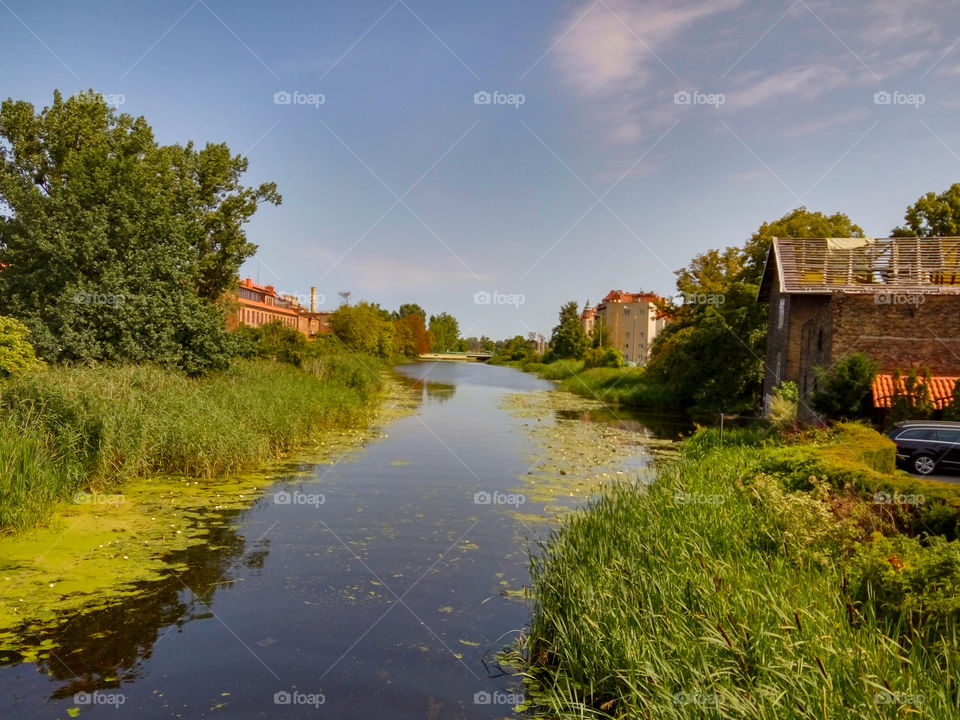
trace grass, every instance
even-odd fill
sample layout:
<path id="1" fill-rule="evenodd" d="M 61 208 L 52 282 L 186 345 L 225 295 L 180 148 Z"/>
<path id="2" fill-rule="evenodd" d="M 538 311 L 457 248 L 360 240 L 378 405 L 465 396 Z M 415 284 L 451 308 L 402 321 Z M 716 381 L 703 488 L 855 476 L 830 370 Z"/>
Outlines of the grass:
<path id="1" fill-rule="evenodd" d="M 285 453 L 315 438 L 322 430 L 365 423 L 380 386 L 379 363 L 367 358 L 345 355 L 307 361 L 304 369 L 271 361 L 237 361 L 228 371 L 195 380 L 157 367 L 135 366 L 80 368 L 53 368 L 23 376 L 4 385 L 0 397 L 0 531 L 21 530 L 42 522 L 54 503 L 82 489 L 110 489 L 133 477 L 159 473 L 183 473 L 205 478 L 248 468 Z"/>
<path id="2" fill-rule="evenodd" d="M 527 697 L 534 717 L 569 718 L 938 718 L 960 717 L 960 652 L 956 636 L 960 610 L 960 544 L 903 535 L 883 519 L 884 508 L 863 502 L 855 492 L 835 488 L 828 477 L 801 491 L 760 469 L 765 456 L 779 448 L 759 435 L 727 431 L 723 445 L 702 434 L 685 443 L 680 459 L 664 468 L 650 487 L 617 486 L 554 533 L 532 558 L 534 620 L 519 653 L 526 669 Z M 871 473 L 870 460 L 845 458 Z"/>

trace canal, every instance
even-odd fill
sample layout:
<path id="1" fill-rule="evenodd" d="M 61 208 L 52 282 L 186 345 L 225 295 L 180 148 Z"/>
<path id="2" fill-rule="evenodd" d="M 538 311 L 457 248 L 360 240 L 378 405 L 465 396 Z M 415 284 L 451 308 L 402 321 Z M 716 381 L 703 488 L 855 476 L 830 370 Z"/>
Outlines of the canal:
<path id="1" fill-rule="evenodd" d="M 398 367 L 392 417 L 364 446 L 320 463 L 298 458 L 271 472 L 262 493 L 246 507 L 221 509 L 216 516 L 193 518 L 204 527 L 204 541 L 168 553 L 170 571 L 91 611 L 84 604 L 25 626 L 0 646 L 0 717 L 5 718 L 503 718 L 522 697 L 522 686 L 497 666 L 496 653 L 513 642 L 529 620 L 523 590 L 528 578 L 528 544 L 546 535 L 562 514 L 584 503 L 602 484 L 648 478 L 652 449 L 665 448 L 687 426 L 671 418 L 639 416 L 551 390 L 553 384 L 511 369 L 472 363 L 422 363 Z M 28 570 L 8 562 L 2 569 L 8 579 Z"/>

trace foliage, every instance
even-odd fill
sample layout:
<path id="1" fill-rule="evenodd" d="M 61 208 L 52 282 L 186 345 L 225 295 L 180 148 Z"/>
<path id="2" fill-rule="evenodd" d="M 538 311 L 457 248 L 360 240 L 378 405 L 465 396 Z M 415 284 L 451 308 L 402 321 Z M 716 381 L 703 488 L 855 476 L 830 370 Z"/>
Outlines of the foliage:
<path id="1" fill-rule="evenodd" d="M 608 368 L 620 368 L 624 367 L 625 363 L 622 353 L 617 347 L 592 347 L 585 351 L 584 358 L 584 366 L 587 368 L 595 368 L 599 367 Z"/>
<path id="2" fill-rule="evenodd" d="M 915 368 L 910 368 L 905 375 L 899 370 L 895 370 L 892 377 L 894 393 L 891 402 L 890 423 L 911 419 L 916 420 L 930 419 L 933 415 L 935 410 L 932 400 L 930 388 L 931 384 L 931 375 L 929 369 L 924 370 L 922 383 Z M 900 389 L 902 379 L 903 390 Z"/>
<path id="3" fill-rule="evenodd" d="M 367 357 L 339 356 L 307 361 L 302 369 L 270 361 L 236 361 L 228 371 L 195 379 L 153 366 L 77 368 L 58 367 L 8 380 L 0 404 L 0 529 L 23 529 L 43 520 L 55 499 L 65 499 L 81 489 L 112 487 L 129 478 L 163 472 L 208 477 L 248 468 L 286 452 L 314 438 L 323 430 L 365 424 L 381 384 L 378 365 Z"/>
<path id="4" fill-rule="evenodd" d="M 0 316 L 0 378 L 8 377 L 41 367 L 43 363 L 36 358 L 35 350 L 28 340 L 29 329 L 20 322 L 12 318 Z"/>
<path id="5" fill-rule="evenodd" d="M 412 315 L 415 315 L 420 317 L 424 324 L 426 323 L 426 312 L 419 304 L 413 303 L 405 303 L 400 305 L 397 314 L 397 318 L 405 318 Z"/>
<path id="6" fill-rule="evenodd" d="M 517 335 L 505 343 L 504 347 L 500 350 L 499 354 L 509 360 L 516 361 L 529 360 L 534 354 L 534 350 L 531 343 L 521 335 Z"/>
<path id="7" fill-rule="evenodd" d="M 796 383 L 789 381 L 785 381 L 775 388 L 769 410 L 769 417 L 772 423 L 779 427 L 791 427 L 796 425 L 799 402 L 799 389 Z"/>
<path id="8" fill-rule="evenodd" d="M 460 332 L 458 320 L 444 311 L 437 315 L 431 315 L 429 322 L 429 330 L 431 334 L 433 342 L 431 350 L 441 352 L 449 350 L 455 350 L 459 349 Z"/>
<path id="9" fill-rule="evenodd" d="M 363 301 L 353 305 L 344 304 L 331 314 L 329 322 L 332 330 L 339 340 L 352 351 L 389 358 L 395 351 L 396 330 L 388 314 L 378 305 Z"/>
<path id="10" fill-rule="evenodd" d="M 159 146 L 146 120 L 116 113 L 98 94 L 83 93 L 65 100 L 55 91 L 53 104 L 37 113 L 28 102 L 7 100 L 0 107 L 0 204 L 7 212 L 0 215 L 0 312 L 20 320 L 29 327 L 39 356 L 52 361 L 112 361 L 153 362 L 195 373 L 225 366 L 229 356 L 228 341 L 217 299 L 232 288 L 238 268 L 256 249 L 246 238 L 243 228 L 262 201 L 279 204 L 281 199 L 272 182 L 251 189 L 240 184 L 248 160 L 231 154 L 226 144 L 210 144 L 198 151 L 192 144 Z"/>
<path id="11" fill-rule="evenodd" d="M 943 419 L 949 421 L 960 421 L 960 378 L 955 382 L 950 403 L 944 408 L 943 415 Z"/>
<path id="12" fill-rule="evenodd" d="M 812 397 L 812 404 L 815 410 L 832 420 L 867 418 L 873 414 L 872 399 L 872 386 L 878 365 L 866 354 L 859 352 L 851 352 L 840 358 L 832 368 L 814 367 L 817 385 Z"/>
<path id="13" fill-rule="evenodd" d="M 941 193 L 928 192 L 907 208 L 905 215 L 905 225 L 893 229 L 892 234 L 896 236 L 915 236 L 930 237 L 937 236 L 954 237 L 960 234 L 960 183 L 955 183 Z"/>
<path id="14" fill-rule="evenodd" d="M 394 320 L 394 325 L 396 337 L 396 352 L 407 357 L 415 357 L 428 352 L 432 343 L 431 336 L 425 325 L 424 318 L 420 313 L 410 312 Z M 408 306 L 400 306 L 402 310 Z"/>
<path id="15" fill-rule="evenodd" d="M 582 358 L 588 346 L 588 341 L 580 319 L 577 301 L 570 301 L 562 306 L 559 315 L 559 324 L 553 328 L 550 344 L 551 355 L 555 359 L 565 359 L 569 358 L 578 359 Z"/>
<path id="16" fill-rule="evenodd" d="M 537 372 L 542 378 L 550 380 L 563 380 L 577 374 L 584 369 L 584 362 L 571 359 L 559 360 L 542 366 Z"/>

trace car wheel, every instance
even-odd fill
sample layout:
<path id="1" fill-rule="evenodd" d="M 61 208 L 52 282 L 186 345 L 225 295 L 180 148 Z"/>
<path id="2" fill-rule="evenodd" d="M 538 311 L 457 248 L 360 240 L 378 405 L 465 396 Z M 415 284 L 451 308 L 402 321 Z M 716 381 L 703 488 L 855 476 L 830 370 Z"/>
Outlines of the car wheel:
<path id="1" fill-rule="evenodd" d="M 934 472 L 936 468 L 936 460 L 928 454 L 921 454 L 914 457 L 912 461 L 912 466 L 915 472 L 922 475 L 928 475 Z"/>

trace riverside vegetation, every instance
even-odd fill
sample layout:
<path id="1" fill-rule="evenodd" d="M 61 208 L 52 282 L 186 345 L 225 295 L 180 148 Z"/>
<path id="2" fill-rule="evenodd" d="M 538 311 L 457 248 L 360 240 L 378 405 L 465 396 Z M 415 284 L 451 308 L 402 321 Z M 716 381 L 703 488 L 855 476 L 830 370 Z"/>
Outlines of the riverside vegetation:
<path id="1" fill-rule="evenodd" d="M 532 559 L 533 621 L 528 635 L 511 659 L 524 667 L 528 704 L 538 718 L 946 718 L 960 715 L 960 650 L 956 639 L 960 614 L 960 544 L 956 541 L 960 496 L 951 488 L 895 472 L 893 443 L 864 426 L 845 424 L 830 430 L 775 439 L 750 428 L 726 433 L 721 443 L 717 429 L 701 430 L 683 443 L 680 458 L 660 467 L 656 481 L 648 486 L 617 485 L 551 535 Z"/>

